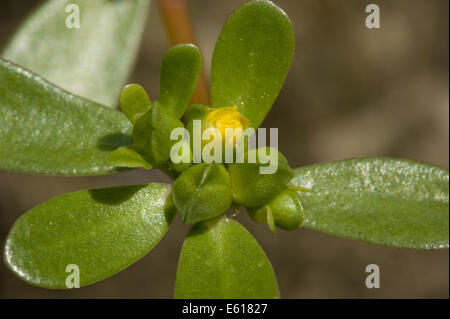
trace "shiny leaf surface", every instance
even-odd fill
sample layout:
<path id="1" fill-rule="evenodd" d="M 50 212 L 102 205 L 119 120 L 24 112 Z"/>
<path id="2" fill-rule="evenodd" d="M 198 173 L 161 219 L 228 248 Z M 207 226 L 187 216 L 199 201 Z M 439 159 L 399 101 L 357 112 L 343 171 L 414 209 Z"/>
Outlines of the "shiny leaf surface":
<path id="1" fill-rule="evenodd" d="M 81 287 L 106 278 L 124 269 L 148 253 L 164 235 L 172 219 L 174 211 L 170 195 L 170 186 L 161 184 L 148 184 L 73 192 L 56 197 L 32 209 L 18 219 L 8 235 L 5 245 L 4 256 L 6 264 L 16 275 L 30 284 L 46 288 L 65 289 L 67 277 L 71 274 L 65 271 L 68 265 L 78 265 Z"/>
<path id="2" fill-rule="evenodd" d="M 121 112 L 100 105 L 85 99 L 73 95 L 53 85 L 32 73 L 4 60 L 0 59 L 0 150 L 0 169 L 29 173 L 70 176 L 97 175 L 111 173 L 117 170 L 113 167 L 105 164 L 105 158 L 107 154 L 121 146 L 131 145 L 131 124 Z"/>
<path id="3" fill-rule="evenodd" d="M 351 159 L 315 165 L 296 169 L 294 179 L 290 182 L 294 185 L 310 188 L 312 192 L 299 192 L 306 218 L 305 226 L 334 235 L 393 247 L 423 249 L 435 249 L 449 247 L 449 173 L 447 169 L 423 163 L 396 159 L 372 158 L 374 159 Z"/>
<path id="4" fill-rule="evenodd" d="M 231 15 L 223 28 L 216 44 L 213 56 L 211 74 L 211 97 L 212 107 L 228 107 L 236 105 L 240 113 L 250 120 L 252 127 L 257 128 L 261 123 L 272 106 L 284 82 L 292 61 L 294 49 L 294 34 L 291 22 L 285 13 L 272 2 L 263 0 L 258 0 L 245 3 Z"/>
<path id="5" fill-rule="evenodd" d="M 271 265 L 264 252 L 257 242 L 249 232 L 235 220 L 225 217 L 219 217 L 215 219 L 193 225 L 183 245 L 178 266 L 175 290 L 175 297 L 181 299 L 196 299 L 205 298 L 218 299 L 225 298 L 260 299 L 279 298 L 279 294 L 276 279 Z"/>

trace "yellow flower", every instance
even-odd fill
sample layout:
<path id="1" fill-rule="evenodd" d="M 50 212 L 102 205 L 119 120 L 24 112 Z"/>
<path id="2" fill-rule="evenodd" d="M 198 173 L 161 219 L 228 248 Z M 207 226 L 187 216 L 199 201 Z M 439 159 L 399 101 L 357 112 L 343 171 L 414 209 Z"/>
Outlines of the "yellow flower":
<path id="1" fill-rule="evenodd" d="M 233 106 L 231 107 L 224 107 L 216 109 L 210 112 L 207 117 L 207 128 L 213 127 L 218 129 L 222 136 L 222 140 L 225 138 L 226 128 L 237 129 L 242 129 L 240 130 L 235 130 L 233 135 L 231 137 L 227 142 L 231 143 L 235 143 L 239 140 L 242 135 L 242 132 L 249 127 L 250 121 L 245 117 L 237 110 L 237 106 Z"/>

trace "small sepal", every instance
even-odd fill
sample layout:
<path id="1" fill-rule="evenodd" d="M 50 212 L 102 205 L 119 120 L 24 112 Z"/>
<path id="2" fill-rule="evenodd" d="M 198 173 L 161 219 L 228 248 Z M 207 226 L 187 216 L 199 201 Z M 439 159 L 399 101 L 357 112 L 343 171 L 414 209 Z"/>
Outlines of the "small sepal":
<path id="1" fill-rule="evenodd" d="M 304 214 L 304 210 L 298 194 L 292 190 L 287 188 L 279 194 L 268 204 L 258 209 L 248 209 L 250 217 L 255 221 L 268 224 L 269 227 L 274 234 L 274 225 L 284 230 L 288 230 L 289 231 L 297 229 L 303 225 L 305 219 Z"/>

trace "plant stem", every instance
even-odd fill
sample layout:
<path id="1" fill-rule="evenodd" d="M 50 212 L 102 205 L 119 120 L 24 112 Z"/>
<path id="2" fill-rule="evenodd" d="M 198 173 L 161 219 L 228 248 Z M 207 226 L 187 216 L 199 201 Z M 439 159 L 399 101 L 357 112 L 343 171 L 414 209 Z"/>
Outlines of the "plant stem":
<path id="1" fill-rule="evenodd" d="M 187 43 L 192 43 L 196 44 L 193 27 L 186 0 L 159 0 L 159 5 L 169 38 L 172 45 Z M 210 105 L 209 90 L 204 70 L 203 70 L 201 74 L 195 91 L 191 99 L 191 104 L 199 104 Z"/>

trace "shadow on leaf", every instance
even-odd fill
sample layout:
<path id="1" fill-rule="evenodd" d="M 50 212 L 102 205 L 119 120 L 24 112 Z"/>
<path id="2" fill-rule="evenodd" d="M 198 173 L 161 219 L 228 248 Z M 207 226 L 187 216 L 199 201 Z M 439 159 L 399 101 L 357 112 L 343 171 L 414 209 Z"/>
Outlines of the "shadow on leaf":
<path id="1" fill-rule="evenodd" d="M 131 146 L 133 143 L 132 137 L 130 135 L 122 133 L 110 133 L 99 138 L 97 145 L 99 149 L 107 151 L 112 151 L 120 147 L 127 146 Z"/>
<path id="2" fill-rule="evenodd" d="M 137 192 L 142 188 L 146 187 L 148 185 L 144 184 L 145 185 L 138 185 L 115 187 L 109 188 L 97 189 L 89 190 L 90 196 L 91 194 L 92 199 L 103 204 L 116 205 L 120 204 L 129 199 Z"/>

